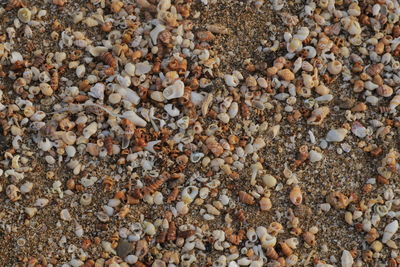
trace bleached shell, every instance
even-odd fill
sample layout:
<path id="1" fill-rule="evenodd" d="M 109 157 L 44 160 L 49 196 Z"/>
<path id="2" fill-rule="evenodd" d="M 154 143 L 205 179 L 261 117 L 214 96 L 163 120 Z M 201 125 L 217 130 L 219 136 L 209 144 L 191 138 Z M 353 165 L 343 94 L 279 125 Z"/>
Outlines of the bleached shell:
<path id="1" fill-rule="evenodd" d="M 165 88 L 163 92 L 163 96 L 168 100 L 182 97 L 184 93 L 184 84 L 181 80 L 177 80 L 171 85 Z"/>
<path id="2" fill-rule="evenodd" d="M 127 76 L 117 75 L 117 80 L 120 85 L 125 88 L 129 87 L 131 84 L 131 78 Z"/>
<path id="3" fill-rule="evenodd" d="M 314 83 L 313 78 L 311 75 L 305 73 L 303 73 L 302 77 L 303 79 L 303 83 L 306 88 L 312 88 L 314 87 Z"/>
<path id="4" fill-rule="evenodd" d="M 66 59 L 66 53 L 64 52 L 56 52 L 54 58 L 57 63 L 60 64 Z"/>
<path id="5" fill-rule="evenodd" d="M 224 123 L 228 123 L 230 119 L 230 116 L 225 112 L 221 113 L 220 112 L 217 116 L 218 119 L 220 120 Z"/>
<path id="6" fill-rule="evenodd" d="M 94 47 L 92 46 L 88 46 L 86 49 L 92 56 L 97 57 L 103 54 L 108 51 L 108 48 L 104 46 L 98 46 Z"/>
<path id="7" fill-rule="evenodd" d="M 356 136 L 360 138 L 363 138 L 367 136 L 367 130 L 362 124 L 358 122 L 354 122 L 351 129 L 352 133 Z"/>
<path id="8" fill-rule="evenodd" d="M 92 123 L 88 125 L 88 126 L 84 128 L 83 132 L 83 136 L 87 139 L 89 139 L 95 132 L 96 134 L 97 129 L 97 125 L 98 126 L 96 122 L 92 122 Z"/>
<path id="9" fill-rule="evenodd" d="M 63 209 L 60 213 L 60 218 L 65 221 L 71 221 L 72 219 L 72 217 L 69 212 L 68 209 Z"/>
<path id="10" fill-rule="evenodd" d="M 162 92 L 158 91 L 153 91 L 150 96 L 151 99 L 158 102 L 163 102 L 165 99 Z"/>
<path id="11" fill-rule="evenodd" d="M 22 61 L 23 59 L 22 55 L 20 54 L 22 53 L 16 52 L 15 51 L 11 53 L 10 61 L 13 65 L 16 61 Z"/>
<path id="12" fill-rule="evenodd" d="M 142 127 L 146 127 L 147 123 L 145 120 L 140 117 L 133 111 L 127 111 L 123 113 L 122 117 L 125 118 L 129 119 L 132 122 L 137 126 Z"/>
<path id="13" fill-rule="evenodd" d="M 33 188 L 33 183 L 31 182 L 25 182 L 27 183 L 22 184 L 20 188 L 21 193 L 25 194 L 30 192 Z"/>
<path id="14" fill-rule="evenodd" d="M 46 206 L 49 202 L 49 200 L 45 198 L 40 198 L 36 200 L 34 204 L 35 207 L 38 207 L 42 208 Z"/>
<path id="15" fill-rule="evenodd" d="M 138 94 L 134 91 L 131 89 L 127 88 L 119 87 L 117 91 L 122 97 L 124 99 L 134 104 L 134 105 L 138 105 L 140 102 L 140 98 Z"/>
<path id="16" fill-rule="evenodd" d="M 298 71 L 302 68 L 303 59 L 300 57 L 299 57 L 295 60 L 293 68 L 293 72 L 296 73 Z"/>
<path id="17" fill-rule="evenodd" d="M 310 162 L 317 162 L 321 160 L 322 160 L 323 157 L 322 154 L 314 150 L 311 150 L 309 153 L 309 158 Z"/>
<path id="18" fill-rule="evenodd" d="M 399 227 L 399 224 L 397 220 L 395 220 L 387 225 L 384 230 L 384 235 L 383 233 L 382 241 L 383 243 L 387 243 L 393 236 L 397 231 Z"/>
<path id="19" fill-rule="evenodd" d="M 349 131 L 343 128 L 339 128 L 337 129 L 332 129 L 328 132 L 326 137 L 326 141 L 331 142 L 339 142 L 343 141 L 346 136 L 348 132 Z"/>
<path id="20" fill-rule="evenodd" d="M 172 117 L 175 117 L 180 115 L 180 113 L 179 109 L 172 105 L 172 104 L 168 104 L 164 106 L 164 110 Z"/>
<path id="21" fill-rule="evenodd" d="M 351 267 L 353 264 L 354 260 L 350 252 L 346 250 L 344 250 L 341 257 L 341 266 L 344 267 Z"/>
<path id="22" fill-rule="evenodd" d="M 237 102 L 232 102 L 228 110 L 229 117 L 231 118 L 235 118 L 238 113 L 239 109 L 239 106 Z"/>
<path id="23" fill-rule="evenodd" d="M 205 97 L 205 95 L 197 92 L 193 92 L 192 90 L 191 95 L 191 102 L 196 106 L 197 106 L 201 105 Z"/>
<path id="24" fill-rule="evenodd" d="M 232 75 L 225 75 L 224 78 L 226 85 L 231 87 L 235 87 L 239 84 L 239 80 L 236 76 Z"/>
<path id="25" fill-rule="evenodd" d="M 80 65 L 76 68 L 76 74 L 78 78 L 82 78 L 84 75 L 86 70 L 85 65 L 82 64 Z"/>
<path id="26" fill-rule="evenodd" d="M 47 138 L 44 140 L 39 141 L 38 147 L 43 151 L 49 151 L 51 149 L 52 145 L 51 141 Z"/>
<path id="27" fill-rule="evenodd" d="M 134 64 L 132 63 L 127 63 L 124 68 L 125 71 L 128 75 L 133 76 L 135 75 L 135 70 L 136 68 Z"/>
<path id="28" fill-rule="evenodd" d="M 315 57 L 317 53 L 315 48 L 311 46 L 307 46 L 302 49 L 306 50 L 308 53 L 307 58 L 309 58 L 310 59 Z"/>
<path id="29" fill-rule="evenodd" d="M 308 36 L 310 32 L 308 28 L 306 27 L 301 27 L 293 37 L 298 39 L 302 41 L 304 41 Z"/>
<path id="30" fill-rule="evenodd" d="M 164 25 L 160 24 L 159 24 L 150 32 L 150 36 L 152 40 L 153 45 L 157 45 L 157 41 L 158 37 L 159 34 L 167 28 Z"/>
<path id="31" fill-rule="evenodd" d="M 327 66 L 327 70 L 332 74 L 335 75 L 339 74 L 342 70 L 342 63 L 340 61 L 336 60 L 329 62 Z"/>
<path id="32" fill-rule="evenodd" d="M 176 123 L 177 126 L 181 129 L 187 129 L 189 125 L 189 117 L 187 116 L 183 116 L 185 117 L 180 118 Z"/>
<path id="33" fill-rule="evenodd" d="M 145 74 L 147 74 L 152 69 L 152 65 L 147 61 L 143 62 L 141 62 L 136 64 L 135 69 L 135 74 L 138 76 Z"/>
<path id="34" fill-rule="evenodd" d="M 96 83 L 92 88 L 91 86 L 90 92 L 88 94 L 93 97 L 98 99 L 103 100 L 104 98 L 105 85 L 102 83 Z"/>

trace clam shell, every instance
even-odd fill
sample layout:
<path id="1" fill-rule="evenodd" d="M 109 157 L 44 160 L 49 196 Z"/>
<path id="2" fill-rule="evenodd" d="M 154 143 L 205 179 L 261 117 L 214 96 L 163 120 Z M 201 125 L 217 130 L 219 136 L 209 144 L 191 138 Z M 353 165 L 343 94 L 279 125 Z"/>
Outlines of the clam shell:
<path id="1" fill-rule="evenodd" d="M 382 242 L 385 243 L 389 241 L 397 231 L 399 227 L 399 224 L 397 220 L 394 221 L 388 224 L 385 228 L 384 233 L 382 238 Z"/>

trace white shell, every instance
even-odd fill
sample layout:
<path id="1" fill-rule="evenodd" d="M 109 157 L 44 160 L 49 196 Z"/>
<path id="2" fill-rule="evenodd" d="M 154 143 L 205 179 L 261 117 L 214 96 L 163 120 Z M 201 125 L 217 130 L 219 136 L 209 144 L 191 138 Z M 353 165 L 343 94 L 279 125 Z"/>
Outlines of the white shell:
<path id="1" fill-rule="evenodd" d="M 133 76 L 135 75 L 135 70 L 136 68 L 134 64 L 132 63 L 127 63 L 124 68 L 125 71 L 128 75 Z"/>
<path id="2" fill-rule="evenodd" d="M 348 132 L 349 131 L 343 128 L 338 128 L 340 129 L 333 129 L 328 132 L 326 137 L 326 141 L 331 142 L 339 142 L 343 141 L 346 136 Z"/>
<path id="3" fill-rule="evenodd" d="M 91 86 L 90 92 L 88 94 L 93 97 L 98 99 L 103 100 L 104 98 L 105 85 L 102 83 L 96 83 L 92 88 Z"/>
<path id="4" fill-rule="evenodd" d="M 84 75 L 86 70 L 85 65 L 82 64 L 78 66 L 76 70 L 76 74 L 78 78 L 82 78 Z"/>
<path id="5" fill-rule="evenodd" d="M 164 106 L 164 110 L 172 117 L 174 117 L 179 116 L 180 112 L 178 108 L 177 108 L 171 104 L 168 104 Z"/>
<path id="6" fill-rule="evenodd" d="M 153 45 L 157 45 L 157 41 L 158 37 L 159 34 L 167 28 L 164 25 L 160 24 L 159 24 L 150 32 L 150 36 L 152 40 Z"/>
<path id="7" fill-rule="evenodd" d="M 94 47 L 92 46 L 88 46 L 86 49 L 92 56 L 97 57 L 103 54 L 108 51 L 108 48 L 103 46 L 98 46 Z"/>
<path id="8" fill-rule="evenodd" d="M 310 162 L 317 162 L 321 160 L 322 160 L 323 157 L 322 154 L 314 150 L 311 150 L 309 153 L 309 158 Z"/>
<path id="9" fill-rule="evenodd" d="M 394 221 L 388 224 L 385 228 L 384 233 L 382 238 L 382 242 L 385 243 L 387 243 L 393 236 L 397 231 L 399 227 L 399 224 L 397 220 Z"/>
<path id="10" fill-rule="evenodd" d="M 63 209 L 60 213 L 60 218 L 65 221 L 71 221 L 72 219 L 72 217 L 69 212 L 68 209 Z"/>
<path id="11" fill-rule="evenodd" d="M 231 87 L 235 87 L 239 84 L 239 80 L 236 76 L 230 75 L 225 75 L 224 78 L 226 85 L 230 86 Z"/>
<path id="12" fill-rule="evenodd" d="M 341 266 L 344 267 L 351 267 L 353 264 L 354 260 L 352 256 L 349 251 L 345 250 L 344 249 L 341 259 Z"/>
<path id="13" fill-rule="evenodd" d="M 97 129 L 97 125 L 98 126 L 96 122 L 92 122 L 92 123 L 88 125 L 88 126 L 84 128 L 83 132 L 83 136 L 87 139 L 89 139 L 95 132 L 96 134 Z"/>
<path id="14" fill-rule="evenodd" d="M 134 104 L 134 105 L 138 105 L 140 102 L 140 98 L 138 94 L 134 91 L 132 89 L 120 87 L 118 90 L 118 92 L 122 97 L 124 99 Z"/>
<path id="15" fill-rule="evenodd" d="M 47 138 L 44 140 L 39 141 L 38 147 L 43 151 L 49 151 L 51 149 L 52 145 L 51 141 Z"/>
<path id="16" fill-rule="evenodd" d="M 135 74 L 138 76 L 145 74 L 149 72 L 150 72 L 150 71 L 152 67 L 148 61 L 144 61 L 146 62 L 137 63 L 135 67 L 136 67 L 135 70 Z"/>
<path id="17" fill-rule="evenodd" d="M 184 84 L 182 81 L 178 80 L 171 85 L 165 88 L 163 92 L 163 96 L 168 100 L 182 97 L 184 93 Z"/>
<path id="18" fill-rule="evenodd" d="M 125 118 L 129 119 L 131 121 L 137 126 L 142 127 L 146 127 L 147 123 L 145 120 L 140 117 L 133 111 L 127 111 L 123 113 L 122 117 Z"/>

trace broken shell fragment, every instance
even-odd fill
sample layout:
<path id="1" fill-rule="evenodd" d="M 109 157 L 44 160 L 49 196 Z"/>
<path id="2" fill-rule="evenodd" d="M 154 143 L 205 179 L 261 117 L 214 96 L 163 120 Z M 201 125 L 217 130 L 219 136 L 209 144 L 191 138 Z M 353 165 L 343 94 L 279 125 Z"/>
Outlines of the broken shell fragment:
<path id="1" fill-rule="evenodd" d="M 163 97 L 164 95 L 165 99 L 169 100 L 182 97 L 184 94 L 184 84 L 182 81 L 178 80 L 171 85 L 165 88 L 163 92 Z"/>

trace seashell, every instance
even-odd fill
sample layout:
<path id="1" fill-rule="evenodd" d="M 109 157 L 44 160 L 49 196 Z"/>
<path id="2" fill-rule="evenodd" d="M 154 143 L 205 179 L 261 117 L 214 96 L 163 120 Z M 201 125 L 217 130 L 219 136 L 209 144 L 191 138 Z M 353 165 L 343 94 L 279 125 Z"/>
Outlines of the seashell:
<path id="1" fill-rule="evenodd" d="M 145 120 L 140 117 L 133 111 L 127 111 L 123 113 L 122 118 L 125 118 L 129 120 L 135 125 L 141 127 L 146 127 L 147 123 Z"/>
<path id="2" fill-rule="evenodd" d="M 45 198 L 40 198 L 36 200 L 34 204 L 35 207 L 38 207 L 42 208 L 46 206 L 49 202 L 49 200 Z"/>
<path id="3" fill-rule="evenodd" d="M 275 125 L 269 128 L 268 131 L 268 135 L 273 139 L 279 135 L 280 129 L 280 125 L 278 124 L 279 125 Z"/>
<path id="4" fill-rule="evenodd" d="M 127 63 L 124 67 L 125 72 L 130 76 L 133 77 L 131 76 L 135 76 L 135 70 L 136 68 L 134 64 L 132 63 Z"/>
<path id="5" fill-rule="evenodd" d="M 24 23 L 28 23 L 31 19 L 31 11 L 27 8 L 21 8 L 20 10 L 19 8 L 17 15 L 19 20 Z"/>
<path id="6" fill-rule="evenodd" d="M 91 86 L 90 92 L 87 94 L 93 97 L 98 99 L 103 100 L 104 98 L 105 85 L 102 83 L 96 83 L 92 88 Z"/>
<path id="7" fill-rule="evenodd" d="M 383 243 L 387 243 L 393 236 L 397 231 L 399 227 L 399 224 L 397 220 L 395 220 L 387 225 L 384 230 L 384 235 L 383 233 L 382 241 Z"/>
<path id="8" fill-rule="evenodd" d="M 97 132 L 97 128 L 98 126 L 96 122 L 92 122 L 92 123 L 88 125 L 88 126 L 83 129 L 83 136 L 87 139 L 88 139 L 94 134 Z"/>
<path id="9" fill-rule="evenodd" d="M 377 90 L 378 95 L 385 97 L 390 97 L 393 93 L 393 88 L 387 85 L 383 84 L 383 85 L 378 87 Z"/>
<path id="10" fill-rule="evenodd" d="M 247 193 L 243 191 L 239 191 L 239 200 L 243 203 L 249 205 L 253 205 L 255 203 L 254 198 L 254 197 Z"/>
<path id="11" fill-rule="evenodd" d="M 299 51 L 302 50 L 303 47 L 302 42 L 300 39 L 296 38 L 292 38 L 292 39 L 287 45 L 287 51 L 290 53 L 294 53 Z"/>
<path id="12" fill-rule="evenodd" d="M 295 79 L 295 75 L 294 74 L 291 70 L 287 69 L 283 69 L 279 71 L 277 72 L 279 73 L 277 73 L 279 77 L 286 81 L 291 81 Z"/>
<path id="13" fill-rule="evenodd" d="M 49 151 L 52 147 L 52 145 L 51 141 L 47 138 L 44 140 L 40 140 L 38 146 L 42 151 Z"/>
<path id="14" fill-rule="evenodd" d="M 120 103 L 120 102 L 122 98 L 121 94 L 117 93 L 113 93 L 109 95 L 108 98 L 108 102 L 111 104 L 116 104 Z"/>
<path id="15" fill-rule="evenodd" d="M 259 204 L 260 206 L 261 211 L 269 211 L 272 207 L 272 203 L 270 199 L 271 198 L 266 197 L 262 197 L 260 200 Z"/>
<path id="16" fill-rule="evenodd" d="M 293 72 L 295 73 L 301 69 L 303 64 L 303 59 L 300 57 L 298 57 L 295 61 L 293 65 Z"/>
<path id="17" fill-rule="evenodd" d="M 350 17 L 345 17 L 341 19 L 341 22 L 344 28 L 349 34 L 354 35 L 360 35 L 362 31 L 361 27 L 359 23 L 355 17 L 349 16 Z"/>
<path id="18" fill-rule="evenodd" d="M 321 160 L 322 160 L 323 156 L 322 154 L 314 150 L 311 150 L 309 153 L 309 158 L 310 162 L 315 163 L 313 162 L 317 162 Z"/>
<path id="19" fill-rule="evenodd" d="M 360 123 L 356 121 L 356 122 L 353 123 L 351 130 L 353 134 L 360 138 L 365 138 L 367 135 L 367 129 Z"/>
<path id="20" fill-rule="evenodd" d="M 168 104 L 164 106 L 164 110 L 172 117 L 175 117 L 180 115 L 180 113 L 179 109 L 172 104 Z"/>
<path id="21" fill-rule="evenodd" d="M 20 189 L 21 193 L 25 194 L 30 192 L 33 188 L 33 183 L 29 182 L 24 183 L 23 185 L 21 185 Z"/>
<path id="22" fill-rule="evenodd" d="M 142 76 L 140 75 L 146 74 L 151 71 L 152 67 L 148 61 L 144 61 L 146 62 L 141 62 L 136 64 L 135 69 L 135 74 L 138 76 Z"/>
<path id="23" fill-rule="evenodd" d="M 6 187 L 6 194 L 9 199 L 14 202 L 20 199 L 21 199 L 21 193 L 20 191 L 15 185 L 11 184 Z"/>
<path id="24" fill-rule="evenodd" d="M 306 40 L 309 35 L 310 32 L 308 28 L 306 27 L 300 27 L 296 34 L 292 37 L 295 38 L 296 38 L 302 41 Z"/>
<path id="25" fill-rule="evenodd" d="M 177 80 L 171 85 L 165 88 L 163 92 L 163 96 L 168 100 L 182 97 L 184 94 L 184 84 L 181 80 Z"/>
<path id="26" fill-rule="evenodd" d="M 100 46 L 92 47 L 94 46 L 90 46 L 86 47 L 86 49 L 91 55 L 95 57 L 99 57 L 99 56 L 103 55 L 103 61 L 105 56 L 108 50 L 108 48 L 104 46 Z"/>
<path id="27" fill-rule="evenodd" d="M 350 252 L 346 250 L 344 250 L 341 257 L 341 266 L 344 267 L 352 267 L 354 262 L 354 260 Z"/>
<path id="28" fill-rule="evenodd" d="M 330 89 L 324 85 L 322 84 L 321 84 L 315 88 L 315 90 L 318 94 L 324 96 L 322 95 L 326 95 L 330 93 Z"/>
<path id="29" fill-rule="evenodd" d="M 302 197 L 302 193 L 300 187 L 296 185 L 296 186 L 293 187 L 290 193 L 290 195 L 289 197 L 292 203 L 297 206 L 301 204 L 303 199 Z"/>
<path id="30" fill-rule="evenodd" d="M 118 91 L 118 94 L 120 94 L 122 98 L 130 102 L 135 105 L 138 105 L 140 102 L 140 97 L 136 92 L 131 89 L 127 88 L 119 87 L 117 91 Z"/>
<path id="31" fill-rule="evenodd" d="M 230 87 L 236 87 L 239 83 L 239 79 L 234 75 L 225 75 L 224 78 L 226 85 Z"/>
<path id="32" fill-rule="evenodd" d="M 157 45 L 157 40 L 160 33 L 166 29 L 167 28 L 163 25 L 162 24 L 158 24 L 150 33 L 150 35 L 153 45 Z"/>
<path id="33" fill-rule="evenodd" d="M 101 58 L 104 62 L 106 64 L 112 68 L 115 68 L 117 66 L 117 62 L 113 56 L 111 52 L 106 52 L 101 55 Z"/>
<path id="34" fill-rule="evenodd" d="M 308 124 L 315 125 L 320 125 L 326 117 L 329 114 L 330 110 L 328 106 L 322 106 L 324 107 L 320 107 L 314 110 L 313 111 L 310 117 L 307 121 Z"/>
<path id="35" fill-rule="evenodd" d="M 69 209 L 65 209 L 61 210 L 60 214 L 60 218 L 65 221 L 71 221 L 72 219 L 72 217 L 68 210 Z"/>
<path id="36" fill-rule="evenodd" d="M 399 104 L 400 106 L 400 95 L 398 94 L 396 95 L 392 98 L 390 102 L 389 107 L 391 110 L 395 110 L 396 109 Z"/>
<path id="37" fill-rule="evenodd" d="M 336 60 L 329 62 L 327 66 L 327 70 L 332 74 L 335 75 L 339 74 L 342 70 L 342 63 L 340 61 Z"/>
<path id="38" fill-rule="evenodd" d="M 188 116 L 185 116 L 181 118 L 176 122 L 176 124 L 180 129 L 187 129 L 189 126 L 189 120 L 190 120 Z"/>
<path id="39" fill-rule="evenodd" d="M 339 142 L 343 141 L 346 136 L 348 132 L 349 131 L 343 128 L 338 128 L 340 129 L 332 129 L 328 132 L 326 137 L 326 141 L 331 142 Z"/>
<path id="40" fill-rule="evenodd" d="M 82 195 L 80 199 L 80 204 L 84 206 L 90 205 L 90 204 L 92 201 L 92 194 L 86 193 L 82 194 Z"/>
<path id="41" fill-rule="evenodd" d="M 86 66 L 82 64 L 80 65 L 76 68 L 76 74 L 78 78 L 82 78 L 85 74 L 86 68 L 84 67 Z"/>
<path id="42" fill-rule="evenodd" d="M 298 260 L 298 256 L 294 254 L 291 255 L 289 255 L 286 259 L 285 261 L 286 265 L 284 265 L 290 267 L 293 266 L 297 266 Z"/>
<path id="43" fill-rule="evenodd" d="M 212 93 L 208 93 L 206 97 L 204 98 L 201 108 L 202 114 L 204 118 L 208 113 L 209 107 L 209 106 L 213 100 L 214 97 Z"/>

